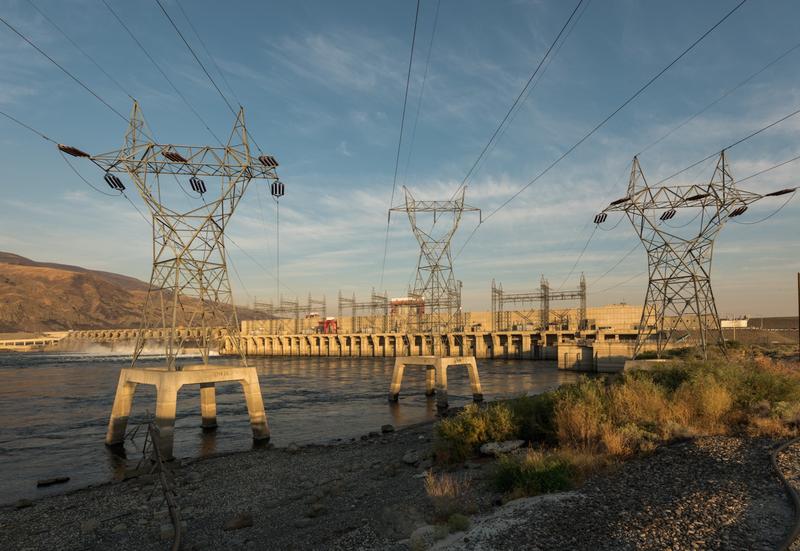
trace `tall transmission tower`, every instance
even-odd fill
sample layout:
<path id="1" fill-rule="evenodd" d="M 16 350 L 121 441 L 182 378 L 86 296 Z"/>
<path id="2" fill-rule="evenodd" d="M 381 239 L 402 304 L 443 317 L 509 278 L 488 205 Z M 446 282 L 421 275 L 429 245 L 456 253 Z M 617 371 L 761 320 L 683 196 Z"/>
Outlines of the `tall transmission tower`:
<path id="1" fill-rule="evenodd" d="M 711 286 L 711 266 L 714 241 L 727 220 L 743 214 L 751 203 L 764 198 L 793 192 L 796 188 L 780 190 L 762 195 L 737 188 L 723 149 L 712 177 L 708 185 L 689 185 L 650 187 L 647 183 L 637 157 L 634 157 L 626 196 L 613 202 L 595 217 L 595 223 L 603 223 L 608 212 L 624 212 L 631 222 L 647 252 L 649 279 L 634 355 L 639 354 L 647 344 L 655 338 L 656 351 L 659 358 L 667 345 L 678 336 L 678 331 L 682 329 L 687 332 L 680 338 L 687 338 L 696 333 L 705 356 L 710 339 L 715 340 L 724 351 L 724 340 Z M 673 220 L 679 221 L 678 225 L 671 224 Z"/>
<path id="2" fill-rule="evenodd" d="M 445 201 L 421 201 L 415 200 L 409 190 L 404 186 L 405 201 L 403 205 L 391 208 L 389 212 L 406 212 L 412 231 L 420 247 L 415 284 L 408 294 L 415 299 L 421 299 L 423 306 L 409 309 L 409 329 L 421 332 L 443 333 L 454 330 L 461 330 L 465 324 L 461 304 L 461 282 L 456 280 L 453 272 L 451 246 L 451 240 L 457 230 L 464 212 L 480 212 L 480 209 L 464 204 L 466 187 L 462 186 L 453 199 Z"/>
<path id="3" fill-rule="evenodd" d="M 134 102 L 123 148 L 88 158 L 104 170 L 109 185 L 124 185 L 115 174 L 128 174 L 151 213 L 153 237 L 153 265 L 142 325 L 136 341 L 132 364 L 136 364 L 145 344 L 145 328 L 164 332 L 165 352 L 168 370 L 176 371 L 176 359 L 186 345 L 186 338 L 177 335 L 192 335 L 192 346 L 200 349 L 204 365 L 208 363 L 212 343 L 220 338 L 218 328 L 226 329 L 235 349 L 245 361 L 238 340 L 239 328 L 228 275 L 224 237 L 225 228 L 251 181 L 255 179 L 279 182 L 276 170 L 278 164 L 274 157 L 262 155 L 256 159 L 251 156 L 244 119 L 244 110 L 240 109 L 226 147 L 194 146 L 157 143 L 152 137 L 138 104 Z M 202 200 L 202 205 L 188 210 L 177 210 L 169 206 L 162 194 L 162 177 L 188 177 L 192 188 Z M 206 191 L 218 191 L 218 195 L 205 198 Z M 179 182 L 169 181 L 173 188 Z"/>

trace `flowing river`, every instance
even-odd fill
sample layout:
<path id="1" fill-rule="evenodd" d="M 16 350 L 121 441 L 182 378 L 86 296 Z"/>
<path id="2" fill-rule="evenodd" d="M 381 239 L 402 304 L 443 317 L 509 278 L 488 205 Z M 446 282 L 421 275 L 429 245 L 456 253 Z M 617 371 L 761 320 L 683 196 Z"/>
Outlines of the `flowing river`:
<path id="1" fill-rule="evenodd" d="M 24 498 L 36 498 L 118 478 L 141 458 L 142 435 L 125 444 L 125 458 L 103 446 L 119 370 L 129 365 L 130 357 L 93 355 L 0 354 L 0 505 Z M 424 397 L 424 369 L 411 367 L 406 369 L 399 404 L 388 404 L 387 395 L 394 358 L 250 358 L 248 362 L 257 367 L 274 445 L 325 443 L 359 437 L 388 423 L 398 428 L 436 418 L 435 400 Z M 178 457 L 203 457 L 222 452 L 245 451 L 253 445 L 241 387 L 236 383 L 217 386 L 218 430 L 204 433 L 200 428 L 199 388 L 186 386 L 179 392 L 174 454 Z M 486 400 L 542 392 L 574 380 L 578 375 L 557 370 L 554 362 L 481 360 L 477 363 Z M 449 401 L 451 406 L 461 406 L 472 400 L 465 368 L 454 367 L 448 370 Z M 129 429 L 146 420 L 156 404 L 153 387 L 138 385 Z M 37 480 L 62 476 L 71 477 L 68 483 L 37 489 Z M 215 365 L 236 365 L 236 359 L 214 358 Z M 162 360 L 152 356 L 140 364 L 157 366 Z"/>

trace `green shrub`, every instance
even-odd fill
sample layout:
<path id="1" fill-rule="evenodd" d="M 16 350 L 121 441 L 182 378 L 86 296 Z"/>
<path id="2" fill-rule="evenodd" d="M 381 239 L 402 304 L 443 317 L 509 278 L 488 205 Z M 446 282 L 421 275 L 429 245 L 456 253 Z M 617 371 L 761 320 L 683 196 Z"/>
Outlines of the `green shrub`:
<path id="1" fill-rule="evenodd" d="M 462 514 L 458 513 L 454 513 L 448 518 L 447 523 L 449 529 L 451 533 L 454 533 L 466 531 L 470 526 L 470 519 L 466 516 Z"/>
<path id="2" fill-rule="evenodd" d="M 516 427 L 516 437 L 530 442 L 543 443 L 550 445 L 556 443 L 557 439 L 554 415 L 556 396 L 554 392 L 549 392 L 538 395 L 518 397 L 509 401 L 508 405 L 512 412 L 514 423 Z"/>
<path id="3" fill-rule="evenodd" d="M 516 497 L 527 496 L 562 491 L 572 487 L 576 471 L 573 465 L 565 459 L 555 454 L 529 450 L 523 456 L 504 456 L 499 460 L 494 473 L 494 484 L 499 491 L 509 493 Z"/>
<path id="4" fill-rule="evenodd" d="M 438 460 L 446 462 L 457 462 L 465 460 L 476 452 L 478 447 L 486 442 L 507 440 L 513 438 L 517 431 L 510 408 L 504 402 L 490 404 L 484 407 L 474 404 L 469 404 L 453 418 L 444 419 L 436 425 L 436 441 L 434 446 Z"/>

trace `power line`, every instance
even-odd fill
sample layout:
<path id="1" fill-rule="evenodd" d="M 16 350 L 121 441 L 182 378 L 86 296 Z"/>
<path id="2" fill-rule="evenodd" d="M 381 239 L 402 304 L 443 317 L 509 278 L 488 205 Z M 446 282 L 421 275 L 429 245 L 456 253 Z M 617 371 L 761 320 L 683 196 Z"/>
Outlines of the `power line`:
<path id="1" fill-rule="evenodd" d="M 770 214 L 758 220 L 754 221 L 742 221 L 732 220 L 733 223 L 744 225 L 753 225 L 761 223 L 771 218 L 779 213 L 795 196 L 797 192 L 793 192 L 781 206 Z"/>
<path id="2" fill-rule="evenodd" d="M 29 38 L 24 35 L 1 16 L 0 21 L 42 55 L 84 89 L 119 117 L 123 120 L 127 122 L 127 118 L 112 106 L 81 80 L 65 68 L 33 42 Z"/>
<path id="3" fill-rule="evenodd" d="M 647 274 L 645 270 L 644 272 L 640 272 L 625 280 L 619 283 L 615 284 L 598 292 L 600 293 L 604 293 L 626 284 L 637 278 Z"/>
<path id="4" fill-rule="evenodd" d="M 234 90 L 230 84 L 225 74 L 221 69 L 207 47 L 201 35 L 197 30 L 179 0 L 175 0 L 176 4 L 198 40 L 209 59 L 211 60 L 227 87 L 231 94 L 239 105 L 242 105 Z"/>
<path id="5" fill-rule="evenodd" d="M 567 275 L 561 283 L 557 289 L 558 291 L 562 288 L 574 271 L 587 249 L 599 226 L 599 224 L 595 224 L 595 226 L 577 258 L 573 264 L 570 270 Z"/>
<path id="6" fill-rule="evenodd" d="M 584 0 L 579 0 L 577 4 L 553 41 L 541 59 L 533 72 L 498 125 L 463 179 L 461 185 L 464 186 L 482 159 L 513 111 L 518 105 L 551 52 L 566 29 L 574 17 Z"/>
<path id="7" fill-rule="evenodd" d="M 472 231 L 456 256 L 460 255 L 463 250 L 474 236 L 480 226 L 487 222 L 494 215 L 510 203 L 531 186 L 544 176 L 609 121 L 640 95 L 703 40 L 740 8 L 748 0 L 741 0 L 734 8 L 729 11 L 718 21 L 693 42 L 668 64 L 652 77 L 633 94 L 562 154 L 530 181 L 499 206 L 489 213 Z"/>
<path id="8" fill-rule="evenodd" d="M 135 100 L 120 83 L 112 76 L 89 54 L 74 41 L 71 37 L 31 0 L 27 2 L 52 26 L 77 50 L 95 66 L 99 70 L 127 96 L 132 100 Z"/>
<path id="9" fill-rule="evenodd" d="M 166 10 L 160 0 L 155 0 L 158 5 L 172 26 L 201 68 L 228 108 L 235 117 L 237 117 L 238 113 L 233 107 L 218 85 L 197 55 L 180 30 L 177 26 L 172 18 Z M 260 152 L 261 148 L 252 133 L 250 133 L 249 138 Z"/>
<path id="10" fill-rule="evenodd" d="M 113 16 L 158 71 L 170 85 L 175 92 L 188 108 L 220 145 L 223 144 L 222 140 L 217 136 L 202 117 L 164 71 L 130 29 L 106 0 L 101 0 Z"/>
<path id="11" fill-rule="evenodd" d="M 164 7 L 160 0 L 155 0 L 161 10 L 190 52 L 212 84 L 232 113 L 236 116 L 237 112 L 230 103 L 226 96 L 225 96 L 199 58 L 171 17 Z"/>
<path id="12" fill-rule="evenodd" d="M 632 249 L 631 249 L 624 255 L 610 268 L 599 277 L 592 282 L 595 284 L 604 278 L 610 273 L 614 270 L 626 259 L 639 247 L 640 243 L 637 241 Z"/>
<path id="13" fill-rule="evenodd" d="M 790 163 L 800 160 L 800 155 L 799 155 L 792 158 L 767 168 L 743 178 L 736 181 L 738 183 L 740 183 L 753 178 L 761 175 L 765 173 L 783 166 Z"/>
<path id="14" fill-rule="evenodd" d="M 425 89 L 435 37 L 437 29 L 441 0 L 437 0 L 437 2 L 429 45 L 427 58 L 415 115 L 404 171 L 403 183 L 405 184 L 407 178 L 414 145 L 418 122 L 421 110 Z"/>
<path id="15" fill-rule="evenodd" d="M 417 0 L 412 36 L 412 40 L 407 73 L 407 79 L 405 87 L 400 129 L 394 171 L 392 191 L 390 201 L 390 209 L 392 208 L 395 194 L 404 127 L 406 109 L 415 47 L 417 28 L 420 6 L 420 0 Z M 383 283 L 385 272 L 385 267 L 388 248 L 389 228 L 390 224 L 391 210 L 387 217 L 387 222 L 384 249 L 379 289 L 383 287 Z"/>
<path id="16" fill-rule="evenodd" d="M 647 151 L 702 114 L 711 108 L 740 88 L 796 50 L 800 47 L 800 42 L 785 51 L 762 67 L 715 99 L 693 114 L 681 123 L 665 133 L 660 137 L 649 144 L 636 154 L 638 156 Z"/>
<path id="17" fill-rule="evenodd" d="M 728 150 L 752 138 L 800 113 L 800 108 L 754 131 L 726 146 L 721 149 L 724 151 Z M 715 152 L 693 163 L 666 177 L 659 181 L 653 185 L 657 186 L 681 174 L 718 155 L 719 155 L 720 151 L 715 151 Z"/>
<path id="18" fill-rule="evenodd" d="M 564 45 L 588 9 L 592 0 L 587 0 L 583 8 L 573 22 L 551 56 L 547 58 L 538 76 L 525 94 L 521 102 L 523 104 L 541 81 L 552 63 L 556 58 Z M 499 142 L 500 142 L 521 110 L 521 107 L 512 112 L 507 124 L 503 128 L 489 148 L 484 156 L 484 160 L 479 163 L 473 175 L 474 176 L 494 150 Z"/>
<path id="19" fill-rule="evenodd" d="M 18 125 L 28 130 L 42 138 L 54 144 L 58 145 L 58 142 L 50 138 L 44 134 L 32 127 L 23 122 L 11 115 L 3 111 L 0 111 L 0 115 L 4 116 Z"/>

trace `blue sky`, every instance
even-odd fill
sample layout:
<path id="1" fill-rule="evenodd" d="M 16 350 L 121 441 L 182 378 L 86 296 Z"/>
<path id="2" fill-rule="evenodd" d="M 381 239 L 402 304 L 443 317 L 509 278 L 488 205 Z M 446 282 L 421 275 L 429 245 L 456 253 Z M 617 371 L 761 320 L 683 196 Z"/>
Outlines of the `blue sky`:
<path id="1" fill-rule="evenodd" d="M 264 150 L 278 157 L 287 192 L 281 203 L 281 281 L 285 297 L 325 294 L 333 311 L 338 289 L 366 297 L 379 280 L 415 7 L 414 1 L 310 2 L 219 2 L 182 0 L 182 5 L 246 111 L 247 126 Z M 566 278 L 593 227 L 585 224 L 611 200 L 624 195 L 631 156 L 800 41 L 800 4 L 790 0 L 750 0 L 644 93 L 541 180 L 480 227 L 454 264 L 468 309 L 488 309 L 492 277 L 509 289 L 535 288 L 542 273 L 558 288 Z M 574 2 L 508 0 L 493 2 L 442 0 L 424 94 L 419 101 L 437 0 L 422 0 L 398 183 L 408 185 L 419 199 L 449 198 L 574 7 Z M 733 7 L 737 2 L 592 0 L 492 152 L 469 183 L 466 202 L 491 212 L 589 130 Z M 151 248 L 149 228 L 127 201 L 96 194 L 73 174 L 52 145 L 0 117 L 1 164 L 0 249 L 41 260 L 69 263 L 149 278 Z M 58 140 L 95 154 L 120 147 L 126 124 L 4 26 L 0 28 L 0 108 Z M 796 273 L 800 268 L 800 200 L 793 200 L 776 216 L 758 225 L 727 224 L 716 244 L 714 266 L 714 288 L 720 314 L 789 315 L 796 311 Z M 164 142 L 213 145 L 213 139 L 126 34 L 100 0 L 32 0 L 138 100 L 153 131 Z M 642 155 L 645 174 L 652 183 L 800 107 L 800 48 Z M 108 0 L 216 134 L 227 135 L 233 118 L 154 1 Z M 240 304 L 275 297 L 275 205 L 264 188 L 253 184 L 230 225 L 233 289 Z M 637 241 L 629 223 L 611 218 L 592 241 L 564 288 L 576 286 L 580 271 L 587 273 L 590 306 L 616 302 L 642 303 L 646 284 L 646 258 L 641 248 L 598 281 Z M 82 55 L 25 1 L 3 0 L 3 16 L 124 114 L 130 111 L 130 99 Z M 800 154 L 799 115 L 728 151 L 734 176 L 743 177 Z M 406 219 L 393 216 L 384 286 L 392 296 L 403 296 L 416 266 L 417 248 Z M 757 193 L 797 185 L 799 161 L 741 184 Z M 233 97 L 173 0 L 164 0 L 165 6 L 227 94 Z M 750 223 L 767 215 L 784 202 L 777 198 L 757 203 L 739 220 Z M 706 182 L 715 168 L 711 160 L 671 181 L 675 183 Z M 453 242 L 457 252 L 479 220 L 468 214 Z M 101 187 L 103 175 L 88 163 L 75 163 L 85 177 Z M 420 110 L 410 158 L 408 152 L 418 104 Z M 142 208 L 131 187 L 129 197 Z"/>

